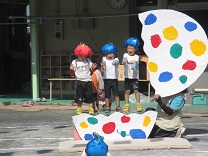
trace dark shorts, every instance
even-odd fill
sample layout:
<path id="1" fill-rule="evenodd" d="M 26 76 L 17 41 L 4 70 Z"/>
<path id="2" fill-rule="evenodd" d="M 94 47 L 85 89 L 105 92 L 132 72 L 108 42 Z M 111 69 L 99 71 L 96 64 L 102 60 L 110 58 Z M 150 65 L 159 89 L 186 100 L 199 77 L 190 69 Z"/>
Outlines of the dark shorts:
<path id="1" fill-rule="evenodd" d="M 111 98 L 111 91 L 112 89 L 113 96 L 119 96 L 118 87 L 118 79 L 104 79 L 104 83 L 105 93 L 105 98 Z"/>
<path id="2" fill-rule="evenodd" d="M 90 81 L 87 82 L 83 81 L 78 81 L 77 79 L 76 84 L 76 90 L 75 95 L 76 93 L 75 103 L 80 104 L 84 103 L 83 102 L 87 103 L 91 103 L 93 102 L 92 87 L 92 82 Z"/>
<path id="3" fill-rule="evenodd" d="M 138 79 L 131 79 L 125 78 L 125 90 L 139 90 L 139 84 Z"/>

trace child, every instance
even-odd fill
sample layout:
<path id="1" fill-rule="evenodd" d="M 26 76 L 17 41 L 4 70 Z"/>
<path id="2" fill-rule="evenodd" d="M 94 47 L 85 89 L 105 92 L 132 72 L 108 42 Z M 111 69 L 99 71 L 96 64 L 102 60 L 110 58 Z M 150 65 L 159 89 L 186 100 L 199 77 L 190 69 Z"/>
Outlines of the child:
<path id="1" fill-rule="evenodd" d="M 105 105 L 106 103 L 105 111 L 106 113 L 110 112 L 109 99 L 110 101 L 111 94 L 111 90 L 112 90 L 114 98 L 115 98 L 116 106 L 116 111 L 121 112 L 120 102 L 118 88 L 118 67 L 119 61 L 117 57 L 117 55 L 118 51 L 116 46 L 111 43 L 107 44 L 106 44 L 102 47 L 102 51 L 103 55 L 104 55 L 102 64 L 104 68 L 104 74 L 103 74 L 105 93 Z"/>
<path id="2" fill-rule="evenodd" d="M 104 85 L 103 76 L 102 76 L 104 71 L 102 66 L 101 63 L 101 59 L 99 59 L 96 64 L 96 66 L 95 70 L 92 75 L 92 84 L 93 100 L 93 107 L 96 112 L 99 112 L 99 105 L 102 105 L 103 109 L 105 106 L 105 96 Z M 111 103 L 114 101 L 113 98 L 112 94 L 111 92 L 111 97 L 109 101 L 110 106 L 111 108 Z"/>
<path id="3" fill-rule="evenodd" d="M 82 103 L 84 102 L 89 104 L 89 114 L 94 114 L 94 110 L 92 107 L 93 98 L 92 97 L 92 90 L 91 73 L 91 69 L 94 68 L 95 64 L 94 66 L 91 61 L 87 56 L 91 56 L 92 55 L 92 51 L 87 45 L 83 44 L 80 43 L 75 49 L 74 51 L 76 56 L 77 56 L 77 59 L 73 60 L 71 66 L 70 64 L 70 69 L 72 69 L 75 71 L 76 81 L 76 85 L 75 90 L 76 88 L 75 95 L 76 93 L 75 99 L 75 103 L 79 104 L 78 105 L 78 109 L 76 111 L 77 114 L 81 114 L 82 112 Z"/>
<path id="4" fill-rule="evenodd" d="M 92 75 L 92 84 L 93 100 L 93 106 L 95 110 L 96 111 L 98 112 L 99 111 L 99 107 L 98 105 L 101 100 L 101 104 L 102 104 L 106 103 L 104 102 L 102 97 L 104 97 L 105 96 L 104 91 L 104 84 L 102 76 L 101 65 L 101 61 L 98 61 L 96 64 L 96 68 L 94 69 L 96 69 Z"/>
<path id="5" fill-rule="evenodd" d="M 139 56 L 136 54 L 135 53 L 140 44 L 138 39 L 133 37 L 129 38 L 130 39 L 125 40 L 124 45 L 127 51 L 127 53 L 124 53 L 123 58 L 124 69 L 125 85 L 125 96 L 124 94 L 125 99 L 124 112 L 129 111 L 130 107 L 129 103 L 128 105 L 129 99 L 129 95 L 131 90 L 133 90 L 135 94 L 135 96 L 137 103 L 136 107 L 137 111 L 142 111 L 142 106 L 140 103 L 140 96 L 138 83 L 139 75 L 139 70 L 138 66 L 139 62 Z"/>
<path id="6" fill-rule="evenodd" d="M 180 138 L 183 133 L 184 133 L 185 129 L 181 120 L 181 110 L 185 103 L 185 93 L 187 93 L 187 90 L 185 90 L 180 93 L 166 97 L 161 98 L 161 97 L 159 94 L 155 94 L 154 97 L 157 103 L 158 103 L 157 108 L 158 115 L 154 126 L 149 136 L 149 138 L 168 137 L 176 137 Z M 156 110 L 153 108 L 147 108 L 146 111 L 152 110 Z"/>

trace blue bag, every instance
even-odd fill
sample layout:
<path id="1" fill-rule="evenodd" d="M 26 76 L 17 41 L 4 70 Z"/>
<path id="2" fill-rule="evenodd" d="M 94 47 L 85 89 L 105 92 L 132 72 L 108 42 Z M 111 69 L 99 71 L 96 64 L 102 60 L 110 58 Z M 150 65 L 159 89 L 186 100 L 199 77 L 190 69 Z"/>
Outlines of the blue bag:
<path id="1" fill-rule="evenodd" d="M 86 154 L 89 156 L 106 156 L 108 152 L 108 145 L 103 141 L 103 137 L 102 137 L 98 134 L 97 133 L 93 133 L 94 138 L 90 141 L 87 143 L 86 148 Z"/>

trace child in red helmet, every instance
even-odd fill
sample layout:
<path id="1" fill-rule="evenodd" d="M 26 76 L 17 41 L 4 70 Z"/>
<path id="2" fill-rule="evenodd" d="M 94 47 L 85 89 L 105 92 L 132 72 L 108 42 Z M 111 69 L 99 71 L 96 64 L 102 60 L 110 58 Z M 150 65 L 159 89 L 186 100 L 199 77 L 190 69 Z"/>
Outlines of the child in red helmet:
<path id="1" fill-rule="evenodd" d="M 81 114 L 82 112 L 82 103 L 84 102 L 89 104 L 89 114 L 94 114 L 94 110 L 92 106 L 93 99 L 92 94 L 92 90 L 91 73 L 92 67 L 93 69 L 96 65 L 92 63 L 90 59 L 86 57 L 93 55 L 92 54 L 92 51 L 87 45 L 83 44 L 80 43 L 75 49 L 74 51 L 76 56 L 77 56 L 77 59 L 73 60 L 69 68 L 75 71 L 76 83 L 75 83 L 76 85 L 75 90 L 76 88 L 75 95 L 75 103 L 79 104 L 78 105 L 78 109 L 76 110 L 76 114 Z"/>

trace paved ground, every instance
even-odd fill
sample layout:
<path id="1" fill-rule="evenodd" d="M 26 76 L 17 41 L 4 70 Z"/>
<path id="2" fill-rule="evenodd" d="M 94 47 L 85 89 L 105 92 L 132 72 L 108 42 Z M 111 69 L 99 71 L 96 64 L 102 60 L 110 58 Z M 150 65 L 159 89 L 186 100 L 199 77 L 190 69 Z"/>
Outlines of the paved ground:
<path id="1" fill-rule="evenodd" d="M 58 150 L 58 146 L 59 142 L 65 141 L 73 138 L 72 123 L 72 115 L 75 110 L 72 110 L 63 106 L 48 106 L 46 110 L 44 105 L 41 109 L 37 110 L 38 105 L 35 111 L 35 107 L 18 109 L 22 106 L 16 106 L 16 109 L 12 108 L 3 109 L 3 105 L 0 110 L 0 156 L 31 156 L 35 155 L 52 156 L 80 156 L 82 153 L 60 153 Z M 184 124 L 187 129 L 183 137 L 189 140 L 193 147 L 192 149 L 187 149 L 181 150 L 177 149 L 165 150 L 154 150 L 132 151 L 109 151 L 113 156 L 117 155 L 122 156 L 130 155 L 131 156 L 138 156 L 142 155 L 153 156 L 170 156 L 174 155 L 181 156 L 204 156 L 208 155 L 207 141 L 208 139 L 208 107 L 198 108 L 184 107 L 182 120 Z"/>

